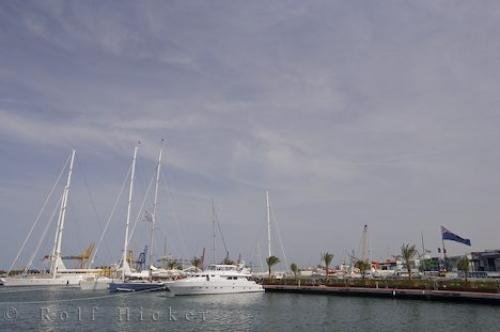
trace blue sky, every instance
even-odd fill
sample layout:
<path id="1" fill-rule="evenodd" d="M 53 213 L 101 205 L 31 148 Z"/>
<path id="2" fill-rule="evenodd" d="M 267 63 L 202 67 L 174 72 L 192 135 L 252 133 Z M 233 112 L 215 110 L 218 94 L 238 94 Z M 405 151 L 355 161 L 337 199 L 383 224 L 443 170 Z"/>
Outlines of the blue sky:
<path id="1" fill-rule="evenodd" d="M 232 257 L 241 252 L 247 260 L 256 261 L 256 246 L 265 253 L 265 188 L 269 188 L 287 258 L 305 265 L 318 263 L 321 251 L 328 250 L 337 254 L 333 262 L 340 263 L 351 249 L 357 249 L 363 225 L 368 223 L 373 258 L 397 252 L 403 242 L 420 243 L 420 232 L 434 253 L 440 244 L 439 224 L 472 240 L 474 250 L 499 247 L 496 235 L 500 230 L 500 137 L 499 126 L 500 46 L 500 4 L 492 1 L 430 1 L 65 1 L 5 1 L 0 4 L 0 164 L 0 268 L 9 266 L 72 146 L 78 154 L 64 245 L 66 253 L 75 253 L 98 236 L 126 174 L 135 142 L 141 141 L 135 212 L 152 174 L 161 139 L 165 139 L 165 173 L 162 180 L 160 244 L 167 238 L 167 248 L 176 255 L 190 257 L 211 246 L 209 198 L 214 198 Z M 109 262 L 120 256 L 125 209 L 121 201 L 98 261 Z M 140 250 L 146 242 L 146 225 L 140 223 L 133 247 Z M 38 228 L 23 257 L 29 257 L 43 228 Z M 464 253 L 464 246 L 450 244 L 451 253 Z M 224 255 L 219 242 L 218 253 Z"/>

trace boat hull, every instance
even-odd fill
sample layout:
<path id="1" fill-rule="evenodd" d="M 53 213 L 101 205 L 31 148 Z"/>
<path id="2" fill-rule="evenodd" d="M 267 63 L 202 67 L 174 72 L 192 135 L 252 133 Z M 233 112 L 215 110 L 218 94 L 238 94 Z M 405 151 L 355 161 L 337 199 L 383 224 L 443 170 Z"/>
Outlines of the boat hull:
<path id="1" fill-rule="evenodd" d="M 80 289 L 86 291 L 105 290 L 109 288 L 109 285 L 113 280 L 109 278 L 105 277 L 101 277 L 101 278 L 94 279 L 94 278 L 89 279 L 85 279 L 80 282 Z"/>
<path id="2" fill-rule="evenodd" d="M 48 277 L 7 277 L 1 279 L 4 287 L 32 287 L 55 286 L 59 286 L 78 287 L 80 282 L 84 278 L 81 276 L 69 276 L 65 277 L 58 277 L 54 278 Z"/>
<path id="3" fill-rule="evenodd" d="M 109 285 L 109 292 L 136 292 L 145 291 L 143 292 L 150 291 L 166 291 L 165 283 L 147 282 L 111 282 Z"/>
<path id="4" fill-rule="evenodd" d="M 203 283 L 177 281 L 175 282 L 167 283 L 166 286 L 170 293 L 177 296 L 190 295 L 207 295 L 226 294 L 249 293 L 254 293 L 265 292 L 262 286 L 254 283 L 250 283 L 243 285 L 238 285 L 221 283 L 211 282 Z"/>

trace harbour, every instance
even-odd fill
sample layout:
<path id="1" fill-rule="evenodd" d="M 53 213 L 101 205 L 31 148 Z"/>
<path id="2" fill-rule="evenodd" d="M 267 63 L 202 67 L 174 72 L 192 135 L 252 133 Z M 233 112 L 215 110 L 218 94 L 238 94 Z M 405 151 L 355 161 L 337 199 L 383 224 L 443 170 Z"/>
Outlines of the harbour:
<path id="1" fill-rule="evenodd" d="M 360 331 L 491 332 L 500 330 L 500 114 L 498 110 L 500 77 L 500 1 L 421 0 L 417 1 L 329 0 L 106 1 L 28 0 L 0 2 L 0 310 L 0 332 L 157 331 L 271 331 Z"/>
<path id="2" fill-rule="evenodd" d="M 248 294 L 244 296 L 232 295 L 214 295 L 168 298 L 159 293 L 122 293 L 110 296 L 107 292 L 99 292 L 90 296 L 74 289 L 56 289 L 51 290 L 27 290 L 6 293 L 6 289 L 0 289 L 1 331 L 30 330 L 46 331 L 103 330 L 116 331 L 125 329 L 136 330 L 140 329 L 157 330 L 171 329 L 180 331 L 215 330 L 261 331 L 268 330 L 279 331 L 302 330 L 327 331 L 338 330 L 348 331 L 387 330 L 399 331 L 415 330 L 463 331 L 470 330 L 495 331 L 498 325 L 498 307 L 489 305 L 361 297 L 301 294 L 271 293 Z M 73 301 L 60 302 L 69 299 Z"/>

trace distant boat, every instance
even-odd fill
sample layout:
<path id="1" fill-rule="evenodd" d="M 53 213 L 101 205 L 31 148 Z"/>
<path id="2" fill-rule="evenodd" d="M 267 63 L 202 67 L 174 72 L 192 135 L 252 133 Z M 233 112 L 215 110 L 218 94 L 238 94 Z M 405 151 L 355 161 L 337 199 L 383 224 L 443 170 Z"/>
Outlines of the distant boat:
<path id="1" fill-rule="evenodd" d="M 50 267 L 50 274 L 28 275 L 26 269 L 24 275 L 13 277 L 6 277 L 0 279 L 4 286 L 8 287 L 15 286 L 78 286 L 81 280 L 87 277 L 93 277 L 102 270 L 98 269 L 69 269 L 65 267 L 61 253 L 61 246 L 62 242 L 64 225 L 73 169 L 74 161 L 76 153 L 74 149 L 71 154 L 66 185 L 65 185 L 61 199 L 61 203 L 52 252 L 49 258 L 51 262 Z"/>
<path id="2" fill-rule="evenodd" d="M 251 293 L 260 292 L 264 292 L 263 287 L 252 280 L 248 270 L 235 265 L 221 265 L 211 264 L 207 269 L 186 278 L 164 283 L 167 289 L 172 295 L 197 295 L 220 294 Z"/>

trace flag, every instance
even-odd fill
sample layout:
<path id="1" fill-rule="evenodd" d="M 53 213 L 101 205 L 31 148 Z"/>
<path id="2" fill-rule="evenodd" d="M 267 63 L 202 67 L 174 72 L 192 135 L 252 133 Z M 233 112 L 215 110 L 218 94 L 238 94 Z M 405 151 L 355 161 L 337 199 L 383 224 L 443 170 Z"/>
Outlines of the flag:
<path id="1" fill-rule="evenodd" d="M 464 244 L 468 246 L 471 246 L 471 242 L 470 239 L 465 239 L 452 232 L 445 228 L 446 227 L 441 226 L 442 239 L 445 240 L 449 240 L 458 242 Z"/>

